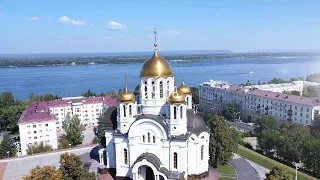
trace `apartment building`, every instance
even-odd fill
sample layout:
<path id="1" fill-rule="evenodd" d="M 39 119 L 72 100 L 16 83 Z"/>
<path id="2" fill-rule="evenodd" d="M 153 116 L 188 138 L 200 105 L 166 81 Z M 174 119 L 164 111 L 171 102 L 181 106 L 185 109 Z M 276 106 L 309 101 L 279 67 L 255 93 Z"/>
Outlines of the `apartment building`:
<path id="1" fill-rule="evenodd" d="M 216 81 L 210 80 L 199 85 L 199 106 L 201 111 L 220 114 L 225 104 L 232 103 L 237 105 L 239 114 L 243 120 L 250 122 L 254 121 L 263 115 L 271 115 L 279 119 L 279 122 L 286 120 L 299 124 L 312 125 L 315 117 L 319 113 L 320 105 L 320 100 L 317 98 L 311 98 L 286 94 L 258 89 L 252 87 L 234 86 L 222 81 Z"/>
<path id="2" fill-rule="evenodd" d="M 87 98 L 81 97 L 72 97 L 64 98 L 57 100 L 42 102 L 37 102 L 30 104 L 22 114 L 18 122 L 20 135 L 21 155 L 27 155 L 26 149 L 27 150 L 29 144 L 38 143 L 42 142 L 51 145 L 53 149 L 57 149 L 57 140 L 58 142 L 57 131 L 62 129 L 62 123 L 68 115 L 71 117 L 76 114 L 80 118 L 81 122 L 84 126 L 93 126 L 97 125 L 98 120 L 97 119 L 108 107 L 112 107 L 117 105 L 117 98 L 109 96 L 104 96 L 102 97 L 91 97 Z"/>

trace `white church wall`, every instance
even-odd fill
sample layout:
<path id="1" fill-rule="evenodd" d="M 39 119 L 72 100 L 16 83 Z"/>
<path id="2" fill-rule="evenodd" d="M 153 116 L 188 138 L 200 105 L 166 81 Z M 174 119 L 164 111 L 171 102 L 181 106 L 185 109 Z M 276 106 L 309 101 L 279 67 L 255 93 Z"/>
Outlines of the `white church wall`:
<path id="1" fill-rule="evenodd" d="M 197 174 L 203 173 L 204 172 L 208 170 L 209 151 L 209 133 L 205 132 L 202 132 L 198 137 L 199 143 L 197 145 L 197 153 L 196 151 L 198 158 L 196 159 L 198 159 L 197 163 L 198 165 Z M 203 147 L 203 158 L 201 158 L 201 147 Z"/>
<path id="2" fill-rule="evenodd" d="M 120 176 L 123 177 L 127 176 L 131 174 L 130 163 L 130 156 L 128 144 L 128 139 L 123 136 L 116 136 L 114 139 L 115 144 L 116 158 L 116 176 Z M 127 157 L 125 157 L 125 154 L 127 154 Z"/>
<path id="3" fill-rule="evenodd" d="M 188 160 L 187 158 L 188 167 L 186 172 L 188 172 L 188 175 L 197 174 L 198 169 L 196 168 L 198 167 L 196 161 L 197 163 L 198 156 L 196 156 L 197 152 L 197 147 L 196 145 L 198 141 L 198 137 L 195 135 L 193 134 L 189 137 L 188 142 Z"/>
<path id="4" fill-rule="evenodd" d="M 106 144 L 106 149 L 105 147 L 106 154 L 106 158 L 107 162 L 106 166 L 109 168 L 116 168 L 116 156 L 114 142 L 114 137 L 112 135 L 112 131 L 107 131 L 105 132 Z"/>
<path id="5" fill-rule="evenodd" d="M 187 142 L 182 140 L 174 140 L 176 141 L 171 141 L 170 146 L 170 166 L 169 170 L 174 171 L 182 172 L 186 170 L 187 166 Z M 174 162 L 174 153 L 177 153 L 177 168 L 175 167 Z"/>

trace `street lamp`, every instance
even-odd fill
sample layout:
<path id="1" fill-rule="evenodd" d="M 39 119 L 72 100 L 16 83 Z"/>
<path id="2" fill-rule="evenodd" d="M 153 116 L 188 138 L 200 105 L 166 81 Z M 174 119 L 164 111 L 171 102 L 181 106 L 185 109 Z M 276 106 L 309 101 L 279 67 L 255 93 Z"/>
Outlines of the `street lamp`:
<path id="1" fill-rule="evenodd" d="M 71 144 L 69 144 L 69 147 L 71 147 Z"/>
<path id="2" fill-rule="evenodd" d="M 298 180 L 297 176 L 299 167 L 300 167 L 301 163 L 301 162 L 298 163 L 294 162 L 294 165 L 296 169 L 295 174 L 295 180 Z"/>
<path id="3" fill-rule="evenodd" d="M 8 159 L 10 155 L 10 153 L 9 155 L 10 151 L 7 151 Z"/>

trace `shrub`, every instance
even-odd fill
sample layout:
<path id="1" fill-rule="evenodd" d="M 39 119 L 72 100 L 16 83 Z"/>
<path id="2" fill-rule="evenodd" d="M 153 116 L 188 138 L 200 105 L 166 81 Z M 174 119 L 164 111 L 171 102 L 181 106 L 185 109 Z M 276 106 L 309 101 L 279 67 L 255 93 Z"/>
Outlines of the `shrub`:
<path id="1" fill-rule="evenodd" d="M 41 153 L 42 152 L 47 152 L 52 150 L 52 146 L 47 144 L 42 143 L 44 142 L 37 143 L 36 141 L 36 143 L 28 145 L 27 152 L 28 155 L 33 154 Z"/>

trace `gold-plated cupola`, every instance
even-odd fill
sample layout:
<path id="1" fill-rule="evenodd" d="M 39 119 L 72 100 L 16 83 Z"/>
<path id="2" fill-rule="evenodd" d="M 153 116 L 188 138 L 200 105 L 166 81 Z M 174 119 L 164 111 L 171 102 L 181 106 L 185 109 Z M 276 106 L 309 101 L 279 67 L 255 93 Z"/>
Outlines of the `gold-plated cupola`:
<path id="1" fill-rule="evenodd" d="M 168 102 L 171 104 L 181 104 L 185 103 L 185 98 L 183 94 L 179 94 L 176 88 L 175 88 L 174 92 L 172 92 L 168 99 Z"/>
<path id="2" fill-rule="evenodd" d="M 190 89 L 184 82 L 184 80 L 180 86 L 179 86 L 177 90 L 179 94 L 187 95 L 191 95 L 192 93 Z"/>
<path id="3" fill-rule="evenodd" d="M 119 96 L 118 101 L 122 103 L 134 103 L 135 101 L 135 97 L 133 93 L 129 91 L 129 89 L 127 87 L 126 78 L 126 74 L 125 76 L 125 87 L 123 92 L 121 92 Z"/>
<path id="4" fill-rule="evenodd" d="M 155 28 L 154 33 L 155 38 L 154 49 L 154 53 L 152 57 L 149 60 L 145 61 L 140 72 L 140 76 L 145 77 L 165 77 L 172 76 L 172 72 L 170 64 L 164 59 L 159 56 L 157 50 L 156 36 L 157 32 Z"/>

